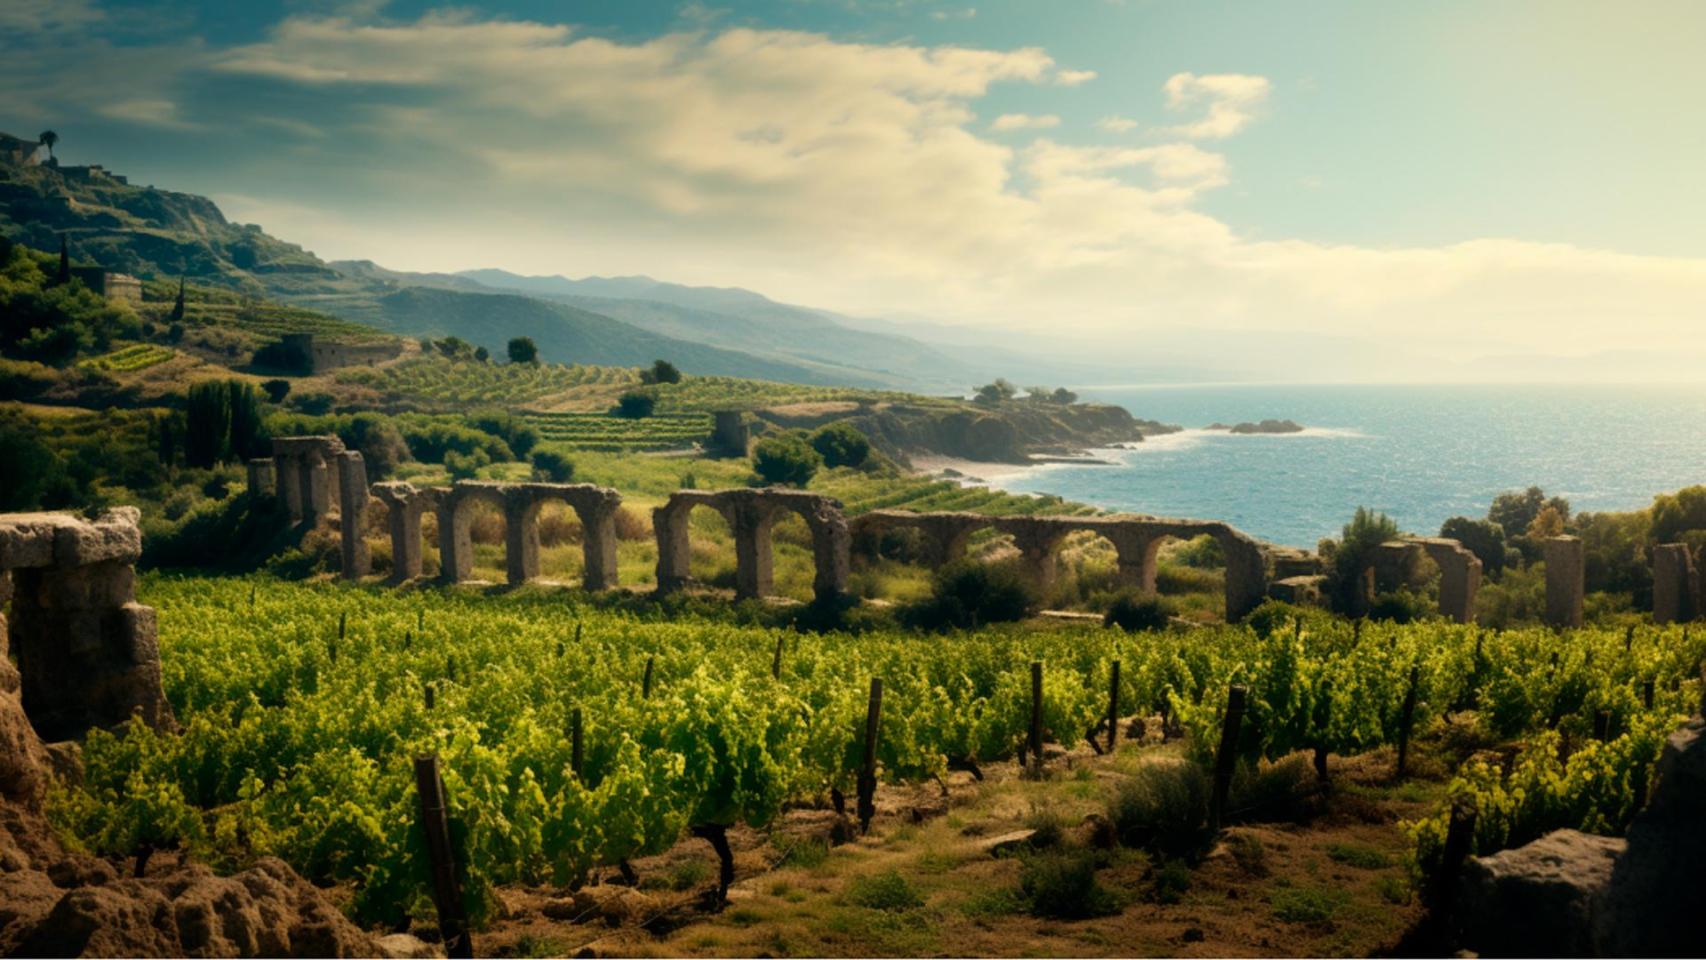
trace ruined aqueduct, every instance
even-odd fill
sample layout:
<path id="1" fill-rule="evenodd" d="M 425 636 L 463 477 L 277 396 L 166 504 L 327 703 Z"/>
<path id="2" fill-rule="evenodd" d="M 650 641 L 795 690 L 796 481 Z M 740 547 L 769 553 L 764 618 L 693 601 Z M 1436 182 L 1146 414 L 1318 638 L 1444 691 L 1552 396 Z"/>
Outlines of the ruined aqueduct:
<path id="1" fill-rule="evenodd" d="M 772 530 L 777 519 L 790 513 L 802 516 L 811 535 L 818 598 L 847 595 L 854 539 L 902 529 L 918 531 L 927 562 L 934 567 L 963 557 L 972 535 L 986 528 L 1011 537 L 1026 571 L 1045 588 L 1055 581 L 1058 552 L 1068 535 L 1088 531 L 1114 545 L 1121 583 L 1146 591 L 1155 590 L 1158 552 L 1166 540 L 1213 536 L 1225 557 L 1225 614 L 1236 622 L 1270 596 L 1306 603 L 1319 597 L 1318 560 L 1270 547 L 1221 522 L 1119 515 L 1091 517 L 1000 517 L 960 512 L 872 511 L 849 520 L 835 499 L 802 490 L 733 489 L 718 491 L 680 490 L 653 512 L 659 593 L 678 591 L 690 585 L 689 517 L 695 507 L 708 507 L 725 518 L 736 542 L 736 596 L 751 599 L 773 594 Z M 393 558 L 392 583 L 402 583 L 422 577 L 422 516 L 430 509 L 435 514 L 442 582 L 463 582 L 471 576 L 473 504 L 496 506 L 505 517 L 507 581 L 517 585 L 539 577 L 538 511 L 547 501 L 563 501 L 576 512 L 583 528 L 584 588 L 601 591 L 618 586 L 616 516 L 622 500 L 618 491 L 589 484 L 457 482 L 447 487 L 421 487 L 397 481 L 368 485 L 362 457 L 331 436 L 275 438 L 272 458 L 248 462 L 249 495 L 277 498 L 292 520 L 310 526 L 335 510 L 341 515 L 342 574 L 351 580 L 368 575 L 371 567 L 363 532 L 375 501 L 386 509 Z M 1412 580 L 1423 556 L 1439 569 L 1439 613 L 1459 623 L 1473 622 L 1483 564 L 1457 541 L 1443 538 L 1410 538 L 1383 544 L 1365 571 L 1360 592 L 1365 598 Z M 1654 551 L 1654 621 L 1688 621 L 1701 613 L 1701 585 L 1686 546 L 1666 543 Z M 1581 624 L 1584 592 L 1583 546 L 1575 537 L 1546 540 L 1547 621 L 1562 626 Z"/>

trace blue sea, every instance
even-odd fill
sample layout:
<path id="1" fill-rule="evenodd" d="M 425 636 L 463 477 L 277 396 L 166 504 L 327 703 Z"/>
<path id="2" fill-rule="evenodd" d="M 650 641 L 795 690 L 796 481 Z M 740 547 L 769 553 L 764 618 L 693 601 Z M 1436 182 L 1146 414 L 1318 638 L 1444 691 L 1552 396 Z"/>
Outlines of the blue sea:
<path id="1" fill-rule="evenodd" d="M 1453 515 L 1483 516 L 1496 493 L 1534 485 L 1569 499 L 1575 511 L 1622 510 L 1647 506 L 1655 494 L 1706 481 L 1706 386 L 1380 386 L 1216 385 L 1080 388 L 1081 399 L 1122 405 L 1135 416 L 1190 427 L 1182 434 L 1151 438 L 1135 449 L 1096 452 L 1117 465 L 1049 465 L 1002 477 L 997 485 L 1016 492 L 1046 492 L 1106 508 L 1159 515 L 1223 520 L 1273 543 L 1309 547 L 1325 536 L 1334 536 L 1359 505 L 1383 511 L 1409 532 L 1432 534 Z M 1292 419 L 1308 428 L 1301 434 L 1236 436 L 1199 429 L 1211 423 L 1268 419 Z"/>

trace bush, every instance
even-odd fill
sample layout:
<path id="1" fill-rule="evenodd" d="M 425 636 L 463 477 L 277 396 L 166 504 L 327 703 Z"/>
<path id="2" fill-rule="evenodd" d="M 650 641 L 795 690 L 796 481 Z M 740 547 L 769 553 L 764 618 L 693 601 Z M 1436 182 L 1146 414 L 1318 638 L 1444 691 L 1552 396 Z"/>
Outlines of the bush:
<path id="1" fill-rule="evenodd" d="M 821 455 L 796 434 L 783 434 L 763 438 L 754 449 L 753 462 L 755 470 L 767 484 L 787 484 L 804 487 L 810 481 L 823 462 Z"/>
<path id="2" fill-rule="evenodd" d="M 531 459 L 534 477 L 542 481 L 558 483 L 567 483 L 573 479 L 575 468 L 571 459 L 560 451 L 549 449 L 538 449 L 533 452 Z"/>
<path id="3" fill-rule="evenodd" d="M 842 422 L 835 422 L 820 428 L 811 435 L 810 443 L 828 467 L 857 467 L 863 465 L 869 458 L 871 446 L 865 435 L 850 425 Z"/>
<path id="4" fill-rule="evenodd" d="M 922 906 L 924 901 L 912 884 L 896 870 L 891 869 L 881 873 L 856 877 L 849 882 L 847 889 L 847 901 L 855 905 L 881 911 L 902 911 Z"/>
<path id="5" fill-rule="evenodd" d="M 919 626 L 934 629 L 959 628 L 964 629 L 992 623 L 1022 620 L 1035 612 L 1038 600 L 1030 584 L 1015 566 L 1008 564 L 982 564 L 963 559 L 944 566 L 935 574 L 931 598 L 908 611 L 908 619 Z"/>
<path id="6" fill-rule="evenodd" d="M 274 404 L 281 404 L 290 392 L 292 385 L 288 380 L 274 378 L 262 382 L 261 388 L 266 394 L 269 401 Z"/>
<path id="7" fill-rule="evenodd" d="M 1066 920 L 1084 919 L 1111 914 L 1119 910 L 1118 900 L 1096 879 L 1097 857 L 1091 850 L 1038 852 L 1025 857 L 1021 868 L 1020 892 L 1032 914 L 1041 917 Z"/>
<path id="8" fill-rule="evenodd" d="M 1481 561 L 1485 572 L 1490 579 L 1497 579 L 1502 572 L 1505 564 L 1507 548 L 1505 532 L 1501 524 L 1488 520 L 1478 520 L 1461 516 L 1448 519 L 1441 525 L 1440 536 L 1458 541 Z"/>
<path id="9" fill-rule="evenodd" d="M 253 353 L 250 365 L 257 369 L 306 376 L 313 372 L 311 356 L 298 345 L 280 340 L 265 344 Z M 182 324 L 174 324 L 180 338 L 182 334 Z"/>
<path id="10" fill-rule="evenodd" d="M 1127 632 L 1152 631 L 1166 628 L 1174 611 L 1171 603 L 1155 595 L 1128 589 L 1117 596 L 1104 616 L 1104 626 L 1110 627 L 1117 626 Z"/>
<path id="11" fill-rule="evenodd" d="M 1331 560 L 1328 589 L 1334 608 L 1341 612 L 1354 612 L 1358 604 L 1357 592 L 1361 589 L 1363 571 L 1371 564 L 1373 551 L 1381 544 L 1400 536 L 1396 523 L 1383 514 L 1359 507 L 1350 523 L 1344 525 L 1340 541 L 1323 541 L 1321 553 Z"/>
<path id="12" fill-rule="evenodd" d="M 329 393 L 321 392 L 299 393 L 290 397 L 289 407 L 302 413 L 313 416 L 325 415 L 330 412 L 335 402 L 334 398 Z"/>
<path id="13" fill-rule="evenodd" d="M 1194 763 L 1157 761 L 1140 766 L 1129 781 L 1122 783 L 1108 804 L 1107 816 L 1122 845 L 1180 857 L 1198 850 L 1206 838 L 1206 823 L 1210 790 L 1208 776 Z"/>
<path id="14" fill-rule="evenodd" d="M 681 382 L 682 374 L 671 362 L 660 359 L 655 361 L 651 368 L 641 372 L 641 379 L 643 383 L 652 384 L 676 384 Z"/>
<path id="15" fill-rule="evenodd" d="M 624 394 L 620 397 L 614 412 L 619 416 L 631 419 L 641 419 L 653 415 L 656 403 L 656 397 L 649 392 L 633 391 Z"/>
<path id="16" fill-rule="evenodd" d="M 530 337 L 515 337 L 508 341 L 507 352 L 510 359 L 513 363 L 528 364 L 536 362 L 538 357 L 538 349 L 535 343 Z"/>
<path id="17" fill-rule="evenodd" d="M 463 480 L 476 478 L 479 470 L 490 465 L 491 460 L 484 450 L 476 450 L 470 454 L 464 455 L 453 452 L 447 453 L 444 457 L 443 464 L 453 479 Z"/>
<path id="18" fill-rule="evenodd" d="M 1371 602 L 1367 614 L 1370 619 L 1401 624 L 1408 624 L 1423 620 L 1434 614 L 1434 608 L 1427 598 L 1412 591 L 1406 587 L 1376 595 Z"/>

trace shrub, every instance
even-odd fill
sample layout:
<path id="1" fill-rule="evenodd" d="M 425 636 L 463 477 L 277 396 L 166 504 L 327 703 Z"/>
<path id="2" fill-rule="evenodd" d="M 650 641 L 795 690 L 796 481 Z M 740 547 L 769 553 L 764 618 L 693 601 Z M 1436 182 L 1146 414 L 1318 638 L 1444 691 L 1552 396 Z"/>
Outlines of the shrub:
<path id="1" fill-rule="evenodd" d="M 1226 566 L 1223 550 L 1218 539 L 1212 535 L 1204 534 L 1190 540 L 1173 551 L 1171 558 L 1175 563 L 1187 567 L 1199 569 L 1214 569 Z"/>
<path id="2" fill-rule="evenodd" d="M 476 450 L 466 455 L 451 452 L 445 454 L 443 464 L 453 479 L 472 479 L 477 476 L 480 469 L 490 465 L 491 460 L 484 450 Z"/>
<path id="3" fill-rule="evenodd" d="M 1350 613 L 1357 605 L 1357 591 L 1361 589 L 1362 573 L 1370 564 L 1373 552 L 1378 546 L 1399 536 L 1399 530 L 1395 522 L 1383 514 L 1359 506 L 1351 522 L 1343 527 L 1341 539 L 1336 542 L 1324 540 L 1322 553 L 1330 558 L 1329 592 L 1336 610 Z"/>
<path id="4" fill-rule="evenodd" d="M 1067 920 L 1084 919 L 1118 912 L 1119 906 L 1114 896 L 1098 882 L 1096 875 L 1097 858 L 1090 850 L 1038 852 L 1025 857 L 1021 868 L 1020 891 L 1031 913 L 1041 917 Z"/>
<path id="5" fill-rule="evenodd" d="M 264 345 L 255 351 L 251 359 L 251 365 L 258 369 L 305 376 L 313 372 L 312 359 L 300 345 L 279 340 Z M 182 337 L 183 325 L 175 323 L 172 328 L 176 335 L 168 334 L 168 341 L 175 342 Z"/>
<path id="6" fill-rule="evenodd" d="M 1495 579 L 1502 573 L 1506 559 L 1507 548 L 1505 532 L 1501 524 L 1488 520 L 1478 520 L 1460 516 L 1447 519 L 1441 526 L 1440 536 L 1458 541 L 1481 561 L 1488 578 Z"/>
<path id="7" fill-rule="evenodd" d="M 1414 623 L 1425 619 L 1434 612 L 1427 598 L 1405 588 L 1379 594 L 1369 603 L 1368 618 L 1402 624 Z"/>
<path id="8" fill-rule="evenodd" d="M 767 484 L 787 484 L 804 487 L 810 481 L 822 464 L 822 457 L 796 434 L 783 434 L 764 438 L 756 445 L 753 457 L 754 469 Z"/>
<path id="9" fill-rule="evenodd" d="M 1015 566 L 1008 564 L 984 564 L 963 560 L 944 566 L 935 574 L 931 598 L 909 611 L 909 619 L 919 626 L 936 629 L 953 628 L 973 628 L 984 624 L 1022 620 L 1036 611 L 1038 601 L 1030 584 Z"/>
<path id="10" fill-rule="evenodd" d="M 1175 904 L 1181 901 L 1191 885 L 1192 877 L 1188 866 L 1183 860 L 1169 859 L 1162 862 L 1154 871 L 1149 896 L 1154 902 L 1162 904 Z"/>
<path id="11" fill-rule="evenodd" d="M 289 407 L 308 415 L 315 416 L 325 415 L 330 412 L 335 402 L 334 398 L 328 393 L 323 392 L 297 393 L 289 398 Z"/>
<path id="12" fill-rule="evenodd" d="M 513 363 L 528 364 L 536 362 L 538 357 L 538 349 L 535 343 L 530 337 L 515 337 L 508 341 L 507 352 L 510 359 Z"/>
<path id="13" fill-rule="evenodd" d="M 1117 596 L 1104 616 L 1104 626 L 1110 627 L 1117 626 L 1127 632 L 1152 631 L 1166 628 L 1174 611 L 1171 603 L 1155 595 L 1128 589 Z"/>
<path id="14" fill-rule="evenodd" d="M 656 399 L 654 395 L 648 392 L 640 391 L 633 391 L 624 394 L 620 397 L 614 412 L 619 416 L 631 419 L 641 419 L 653 415 L 656 403 Z"/>
<path id="15" fill-rule="evenodd" d="M 1123 845 L 1176 856 L 1196 851 L 1205 840 L 1209 793 L 1208 778 L 1201 768 L 1192 763 L 1158 761 L 1145 764 L 1118 788 L 1108 804 L 1107 817 Z"/>
<path id="16" fill-rule="evenodd" d="M 676 384 L 681 382 L 682 374 L 671 362 L 660 359 L 655 361 L 651 368 L 641 372 L 641 381 L 648 384 Z"/>
<path id="17" fill-rule="evenodd" d="M 913 885 L 896 870 L 891 869 L 881 873 L 856 877 L 847 886 L 847 900 L 854 905 L 882 911 L 902 911 L 922 906 L 924 901 Z"/>
<path id="18" fill-rule="evenodd" d="M 811 435 L 810 442 L 828 467 L 859 467 L 869 459 L 871 446 L 865 435 L 850 425 L 842 422 L 834 422 L 820 428 Z"/>
<path id="19" fill-rule="evenodd" d="M 575 470 L 573 461 L 561 451 L 541 448 L 534 451 L 531 458 L 534 478 L 546 482 L 565 483 L 572 481 Z"/>
<path id="20" fill-rule="evenodd" d="M 274 378 L 265 381 L 261 384 L 261 388 L 266 394 L 270 403 L 281 404 L 290 392 L 292 384 L 287 380 Z"/>

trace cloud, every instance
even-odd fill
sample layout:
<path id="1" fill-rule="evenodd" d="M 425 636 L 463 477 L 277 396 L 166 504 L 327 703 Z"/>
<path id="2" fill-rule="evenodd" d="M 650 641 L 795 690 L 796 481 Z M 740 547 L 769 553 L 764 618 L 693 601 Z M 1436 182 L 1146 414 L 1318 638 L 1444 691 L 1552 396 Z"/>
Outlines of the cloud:
<path id="1" fill-rule="evenodd" d="M 104 13 L 88 0 L 8 0 L 0 6 L 0 49 L 10 45 L 5 39 L 28 41 L 38 40 L 43 34 L 63 34 L 87 29 L 105 19 Z"/>
<path id="2" fill-rule="evenodd" d="M 1059 126 L 1060 118 L 1056 115 L 1032 115 L 1013 113 L 1000 115 L 989 125 L 992 131 L 1005 132 L 1029 129 L 1044 129 Z"/>
<path id="3" fill-rule="evenodd" d="M 1062 69 L 1055 72 L 1055 83 L 1062 86 L 1075 87 L 1095 79 L 1098 75 L 1096 71 L 1090 70 L 1079 70 Z"/>
<path id="4" fill-rule="evenodd" d="M 101 106 L 95 111 L 102 117 L 149 126 L 183 130 L 193 128 L 192 124 L 187 123 L 180 117 L 178 105 L 168 99 L 130 99 Z"/>
<path id="5" fill-rule="evenodd" d="M 1265 103 L 1271 90 L 1271 83 L 1264 77 L 1239 74 L 1198 75 L 1186 72 L 1172 75 L 1164 85 L 1168 108 L 1177 112 L 1206 106 L 1206 113 L 1198 121 L 1170 128 L 1169 132 L 1192 139 L 1222 139 L 1236 134 L 1254 120 L 1257 112 Z"/>
<path id="6" fill-rule="evenodd" d="M 937 21 L 962 20 L 969 20 L 976 17 L 978 10 L 974 7 L 967 7 L 956 10 L 939 10 L 931 12 L 931 18 Z"/>
<path id="7" fill-rule="evenodd" d="M 1111 115 L 1102 118 L 1096 122 L 1097 128 L 1107 132 L 1116 133 L 1126 133 L 1135 130 L 1139 125 L 1138 121 L 1125 117 Z"/>
<path id="8" fill-rule="evenodd" d="M 1079 337 L 1105 351 L 1140 347 L 1152 330 L 1257 331 L 1265 336 L 1376 337 L 1397 357 L 1469 356 L 1536 344 L 1583 352 L 1632 343 L 1693 345 L 1706 304 L 1706 260 L 1651 257 L 1505 238 L 1478 238 L 1444 246 L 1378 248 L 1252 237 L 1204 209 L 1237 175 L 1228 158 L 1204 144 L 1244 129 L 1270 96 L 1263 77 L 1178 74 L 1162 90 L 1167 107 L 1201 115 L 1144 146 L 1074 144 L 1052 114 L 980 120 L 980 109 L 1001 85 L 1056 85 L 1063 72 L 1044 50 L 847 42 L 816 33 L 759 29 L 693 30 L 632 42 L 582 34 L 568 25 L 480 19 L 466 14 L 380 22 L 323 16 L 286 19 L 256 43 L 214 50 L 193 42 L 107 49 L 67 77 L 51 60 L 0 59 L 0 107 L 181 123 L 185 172 L 174 188 L 235 194 L 238 213 L 330 257 L 367 257 L 402 269 L 442 270 L 488 264 L 541 273 L 650 273 L 682 282 L 749 286 L 781 298 L 859 313 L 923 315 Z M 991 132 L 1050 128 L 1050 134 L 1018 147 Z M 1097 126 L 1128 133 L 1136 122 L 1115 115 Z"/>

